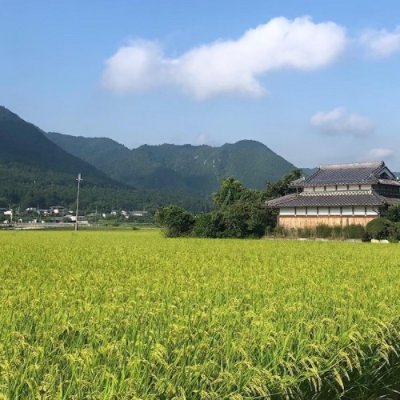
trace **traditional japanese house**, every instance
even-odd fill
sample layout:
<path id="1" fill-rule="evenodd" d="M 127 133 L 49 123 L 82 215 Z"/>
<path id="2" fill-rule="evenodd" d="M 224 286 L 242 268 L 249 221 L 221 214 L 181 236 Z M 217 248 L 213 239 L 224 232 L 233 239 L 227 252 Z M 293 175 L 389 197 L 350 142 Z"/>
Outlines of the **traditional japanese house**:
<path id="1" fill-rule="evenodd" d="M 299 179 L 291 183 L 294 193 L 267 202 L 268 207 L 279 209 L 278 225 L 287 229 L 298 228 L 313 228 L 318 225 L 343 226 L 354 224 L 365 225 L 374 218 L 384 215 L 390 205 L 400 204 L 400 180 L 388 168 L 384 162 L 374 162 L 372 163 L 363 163 L 324 165 L 319 167 L 317 171 L 308 177 Z"/>

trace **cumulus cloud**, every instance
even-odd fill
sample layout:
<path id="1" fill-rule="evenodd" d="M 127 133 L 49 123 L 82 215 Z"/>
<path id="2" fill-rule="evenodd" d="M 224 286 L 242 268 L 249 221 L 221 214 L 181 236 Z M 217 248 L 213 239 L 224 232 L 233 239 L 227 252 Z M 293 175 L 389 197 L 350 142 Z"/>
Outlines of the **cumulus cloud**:
<path id="1" fill-rule="evenodd" d="M 392 149 L 388 148 L 374 148 L 367 152 L 367 157 L 369 158 L 367 159 L 380 161 L 394 156 L 394 152 Z"/>
<path id="2" fill-rule="evenodd" d="M 102 80 L 104 87 L 110 90 L 121 93 L 142 91 L 165 85 L 173 85 L 198 99 L 204 99 L 217 95 L 232 93 L 256 97 L 264 94 L 264 89 L 257 78 L 272 70 L 289 68 L 301 70 L 311 70 L 326 66 L 334 62 L 345 49 L 347 40 L 344 28 L 332 22 L 314 23 L 308 16 L 289 20 L 281 16 L 247 31 L 238 40 L 222 40 L 194 48 L 175 58 L 166 56 L 158 43 L 146 41 L 134 41 L 118 49 L 116 53 L 107 60 Z"/>
<path id="3" fill-rule="evenodd" d="M 362 45 L 367 48 L 368 51 L 371 55 L 379 57 L 388 57 L 397 52 L 400 52 L 400 26 L 398 26 L 391 32 L 384 29 L 380 30 L 370 30 L 365 32 L 361 36 L 360 40 Z"/>
<path id="4" fill-rule="evenodd" d="M 339 107 L 330 111 L 324 112 L 319 112 L 312 116 L 310 120 L 311 125 L 318 129 L 322 133 L 330 135 L 351 135 L 355 137 L 363 137 L 369 135 L 373 130 L 373 126 L 367 117 L 354 113 L 347 112 L 345 108 Z"/>

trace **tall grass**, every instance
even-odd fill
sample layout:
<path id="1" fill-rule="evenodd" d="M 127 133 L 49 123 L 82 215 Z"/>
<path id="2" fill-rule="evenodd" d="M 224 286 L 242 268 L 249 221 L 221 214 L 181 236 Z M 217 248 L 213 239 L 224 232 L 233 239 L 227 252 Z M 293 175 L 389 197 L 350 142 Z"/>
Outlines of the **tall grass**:
<path id="1" fill-rule="evenodd" d="M 238 240 L 164 239 L 157 232 L 4 232 L 0 234 L 2 249 L 0 264 L 0 397 L 14 399 L 309 399 L 393 397 L 399 380 L 400 322 L 400 245 L 370 246 L 360 243 L 342 243 Z"/>

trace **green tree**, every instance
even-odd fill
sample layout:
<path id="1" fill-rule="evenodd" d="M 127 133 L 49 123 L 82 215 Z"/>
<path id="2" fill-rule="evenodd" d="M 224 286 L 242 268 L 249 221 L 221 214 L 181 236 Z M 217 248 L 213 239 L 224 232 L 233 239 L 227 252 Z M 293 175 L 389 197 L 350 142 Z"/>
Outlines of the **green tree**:
<path id="1" fill-rule="evenodd" d="M 289 187 L 291 182 L 300 178 L 302 174 L 300 169 L 295 169 L 282 177 L 279 181 L 273 183 L 269 182 L 266 187 L 265 194 L 266 199 L 271 199 L 283 196 L 293 192 L 293 188 Z"/>
<path id="2" fill-rule="evenodd" d="M 400 204 L 398 205 L 394 205 L 390 207 L 389 208 L 386 214 L 386 218 L 393 222 L 400 222 Z"/>
<path id="3" fill-rule="evenodd" d="M 219 190 L 213 195 L 213 201 L 217 209 L 221 209 L 230 205 L 234 203 L 240 199 L 245 194 L 247 190 L 241 183 L 241 182 L 231 177 L 224 179 L 221 183 Z"/>
<path id="4" fill-rule="evenodd" d="M 265 234 L 267 227 L 274 227 L 276 223 L 276 215 L 272 210 L 265 208 L 265 193 L 255 190 L 245 188 L 239 181 L 232 178 L 226 178 L 221 183 L 219 190 L 215 193 L 213 198 L 216 209 L 212 212 L 208 214 L 204 214 L 196 218 L 195 226 L 193 231 L 196 236 L 203 237 L 213 237 L 222 238 L 235 237 L 239 238 L 248 237 L 260 237 Z"/>
<path id="5" fill-rule="evenodd" d="M 215 238 L 219 237 L 219 233 L 225 229 L 221 228 L 223 226 L 221 213 L 215 211 L 210 213 L 200 214 L 196 217 L 193 233 L 196 237 Z"/>
<path id="6" fill-rule="evenodd" d="M 393 224 L 391 221 L 386 218 L 376 218 L 369 222 L 366 226 L 366 230 L 368 234 L 371 238 L 380 240 L 384 239 L 388 239 L 390 231 Z"/>
<path id="7" fill-rule="evenodd" d="M 177 206 L 171 205 L 159 209 L 156 213 L 155 217 L 156 223 L 163 227 L 165 231 L 166 236 L 171 237 L 177 237 L 191 234 L 195 221 L 193 215 L 189 212 Z"/>

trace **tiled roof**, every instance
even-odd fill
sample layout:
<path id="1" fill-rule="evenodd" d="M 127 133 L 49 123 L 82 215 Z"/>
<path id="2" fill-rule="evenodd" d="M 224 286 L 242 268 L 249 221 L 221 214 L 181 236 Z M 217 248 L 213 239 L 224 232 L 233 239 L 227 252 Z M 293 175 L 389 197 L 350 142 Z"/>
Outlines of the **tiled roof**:
<path id="1" fill-rule="evenodd" d="M 345 192 L 342 194 L 311 194 L 311 195 L 302 193 L 298 194 L 290 194 L 277 199 L 271 200 L 266 203 L 268 207 L 275 208 L 296 207 L 317 206 L 327 207 L 330 206 L 336 207 L 345 206 L 382 206 L 388 203 L 389 205 L 388 199 L 374 192 L 370 193 L 350 192 Z"/>
<path id="2" fill-rule="evenodd" d="M 378 181 L 380 184 L 396 186 L 400 186 L 400 182 L 399 180 L 383 179 L 379 179 L 379 181 Z"/>
<path id="3" fill-rule="evenodd" d="M 384 162 L 375 162 L 371 163 L 361 163 L 345 164 L 323 165 L 313 174 L 302 181 L 297 181 L 292 183 L 292 186 L 311 186 L 326 185 L 349 184 L 368 184 L 377 183 L 379 178 L 378 174 L 385 166 Z"/>
<path id="4" fill-rule="evenodd" d="M 389 205 L 400 205 L 400 198 L 386 198 L 388 206 Z"/>

